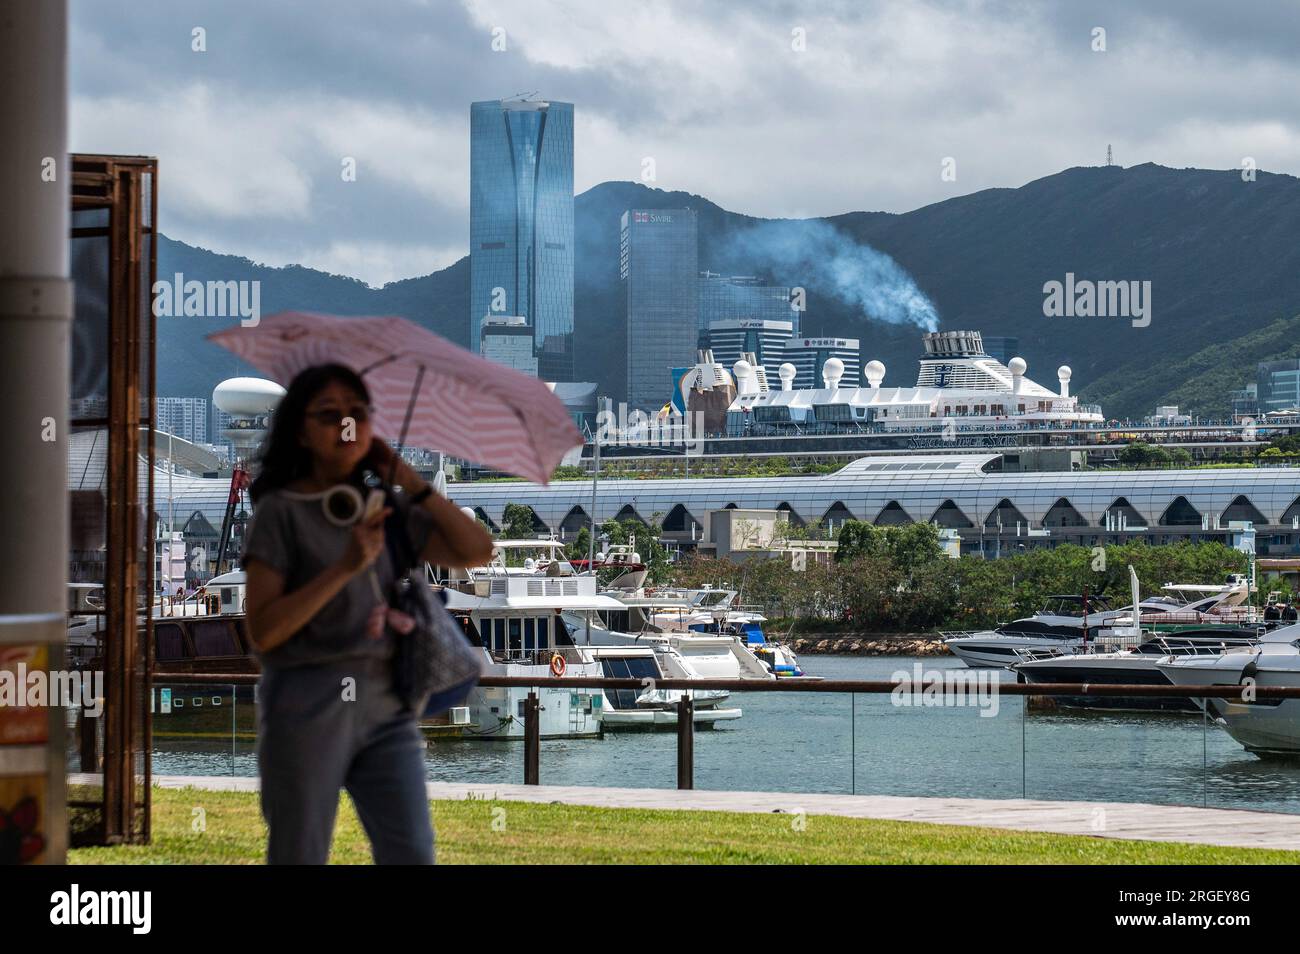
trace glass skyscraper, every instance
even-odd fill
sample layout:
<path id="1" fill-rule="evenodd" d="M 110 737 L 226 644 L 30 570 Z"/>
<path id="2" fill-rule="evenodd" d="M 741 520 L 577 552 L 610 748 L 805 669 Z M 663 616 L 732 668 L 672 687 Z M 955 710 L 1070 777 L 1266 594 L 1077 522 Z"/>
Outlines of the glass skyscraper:
<path id="1" fill-rule="evenodd" d="M 524 316 L 532 328 L 539 376 L 551 381 L 569 381 L 573 379 L 574 273 L 573 104 L 516 99 L 472 103 L 471 109 L 470 342 L 475 352 L 480 349 L 482 320 L 489 315 Z"/>
<path id="2" fill-rule="evenodd" d="M 628 404 L 633 407 L 655 412 L 668 402 L 672 393 L 672 368 L 695 364 L 699 305 L 697 283 L 698 257 L 697 213 L 689 209 L 629 210 L 621 218 L 620 273 L 626 295 Z"/>
<path id="3" fill-rule="evenodd" d="M 792 335 L 798 337 L 801 333 L 801 313 L 791 308 L 791 291 L 790 287 L 767 285 L 754 276 L 726 276 L 706 271 L 699 275 L 699 333 L 707 332 L 716 322 L 747 319 L 754 320 L 784 321 L 792 323 Z"/>

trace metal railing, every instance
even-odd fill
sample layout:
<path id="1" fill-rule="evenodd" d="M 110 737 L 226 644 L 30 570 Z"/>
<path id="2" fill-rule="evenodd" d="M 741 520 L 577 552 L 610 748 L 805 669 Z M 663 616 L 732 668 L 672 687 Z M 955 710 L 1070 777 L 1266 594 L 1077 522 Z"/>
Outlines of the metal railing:
<path id="1" fill-rule="evenodd" d="M 694 762 L 695 706 L 687 690 L 712 690 L 767 693 L 777 692 L 888 695 L 899 691 L 899 683 L 884 680 L 784 679 L 663 679 L 655 679 L 655 689 L 684 692 L 675 704 L 677 748 L 677 787 L 684 790 L 694 788 Z M 997 693 L 1011 696 L 1092 698 L 1243 699 L 1248 689 L 1252 701 L 1300 699 L 1300 687 L 1269 687 L 1239 684 L 1198 687 L 1179 685 L 997 682 Z M 644 691 L 644 680 L 628 678 L 574 677 L 543 678 L 484 676 L 477 685 L 484 688 L 525 688 L 530 690 L 523 707 L 524 729 L 524 784 L 540 785 L 541 704 L 537 689 L 587 689 Z M 255 685 L 260 677 L 253 674 L 194 673 L 190 674 L 154 673 L 153 680 L 173 685 Z M 919 687 L 908 691 L 920 694 Z"/>

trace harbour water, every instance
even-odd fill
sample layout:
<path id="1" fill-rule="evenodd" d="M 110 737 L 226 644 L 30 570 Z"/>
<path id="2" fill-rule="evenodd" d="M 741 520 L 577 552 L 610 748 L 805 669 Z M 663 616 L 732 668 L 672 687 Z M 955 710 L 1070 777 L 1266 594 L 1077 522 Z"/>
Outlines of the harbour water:
<path id="1" fill-rule="evenodd" d="M 1026 710 L 1021 696 L 998 696 L 996 715 L 986 716 L 976 707 L 899 707 L 886 695 L 849 696 L 835 693 L 736 693 L 731 704 L 742 707 L 744 718 L 695 735 L 695 786 L 702 789 L 1137 802 L 1300 812 L 1300 761 L 1264 761 L 1252 755 L 1201 716 Z M 670 788 L 676 785 L 676 735 L 672 732 L 609 734 L 603 739 L 542 741 L 539 768 L 543 784 Z M 157 775 L 257 775 L 253 740 L 214 733 L 202 739 L 156 736 L 152 771 Z M 472 783 L 523 782 L 523 745 L 519 742 L 433 741 L 427 755 L 429 780 Z M 800 662 L 809 673 L 832 679 L 887 680 L 898 670 L 964 668 L 956 659 L 804 655 Z"/>

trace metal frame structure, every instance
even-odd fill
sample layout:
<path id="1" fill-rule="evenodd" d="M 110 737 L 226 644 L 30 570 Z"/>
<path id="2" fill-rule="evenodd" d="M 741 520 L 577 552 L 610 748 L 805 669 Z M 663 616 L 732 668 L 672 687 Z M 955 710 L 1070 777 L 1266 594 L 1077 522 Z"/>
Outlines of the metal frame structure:
<path id="1" fill-rule="evenodd" d="M 106 554 L 103 660 L 105 688 L 101 801 L 69 800 L 69 808 L 98 809 L 98 823 L 72 834 L 72 844 L 147 843 L 151 836 L 151 675 L 153 667 L 154 442 L 141 442 L 141 427 L 153 429 L 156 330 L 150 294 L 156 278 L 157 164 L 156 158 L 74 154 L 69 157 L 72 174 L 71 203 L 74 219 L 71 238 L 107 237 L 109 248 L 107 297 L 108 385 L 107 417 L 73 418 L 71 426 L 107 427 Z M 108 224 L 76 227 L 75 213 L 107 209 Z"/>

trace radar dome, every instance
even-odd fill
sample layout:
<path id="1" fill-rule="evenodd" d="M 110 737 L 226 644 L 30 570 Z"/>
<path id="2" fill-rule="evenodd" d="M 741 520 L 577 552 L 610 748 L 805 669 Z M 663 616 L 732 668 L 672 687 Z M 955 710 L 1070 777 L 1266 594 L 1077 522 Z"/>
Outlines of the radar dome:
<path id="1" fill-rule="evenodd" d="M 832 357 L 827 359 L 823 366 L 823 382 L 826 388 L 831 389 L 838 388 L 844 372 L 844 364 L 842 360 L 836 357 Z"/>
<path id="2" fill-rule="evenodd" d="M 1058 370 L 1058 379 L 1062 381 L 1069 381 L 1072 377 L 1072 369 L 1066 365 L 1062 365 Z"/>
<path id="3" fill-rule="evenodd" d="M 865 373 L 869 386 L 874 388 L 878 388 L 882 382 L 886 372 L 886 368 L 884 364 L 878 360 L 870 360 L 865 367 Z"/>
<path id="4" fill-rule="evenodd" d="M 1018 356 L 1012 358 L 1008 363 L 1008 367 L 1012 374 L 1017 375 L 1023 375 L 1027 368 L 1027 362 L 1022 358 Z"/>
<path id="5" fill-rule="evenodd" d="M 219 410 L 236 417 L 253 417 L 272 413 L 286 392 L 282 386 L 270 380 L 248 377 L 238 377 L 223 381 L 214 388 L 211 401 Z"/>

